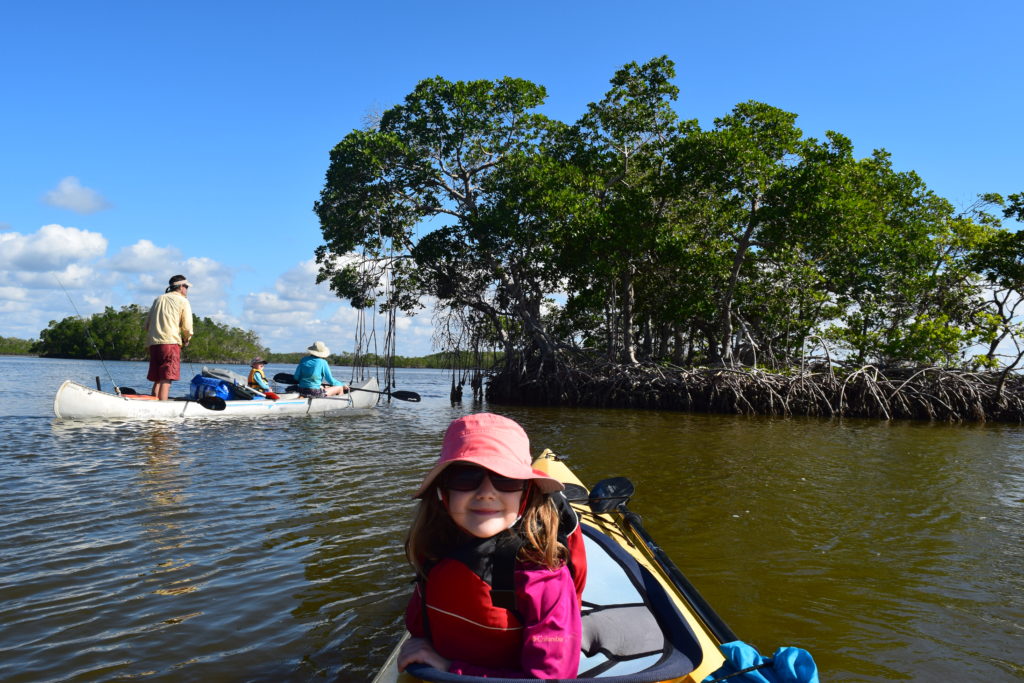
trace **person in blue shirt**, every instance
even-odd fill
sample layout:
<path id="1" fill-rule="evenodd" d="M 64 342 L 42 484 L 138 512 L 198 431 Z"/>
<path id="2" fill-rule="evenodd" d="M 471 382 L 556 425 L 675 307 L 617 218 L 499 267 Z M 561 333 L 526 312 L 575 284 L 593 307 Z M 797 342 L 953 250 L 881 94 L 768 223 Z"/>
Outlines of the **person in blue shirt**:
<path id="1" fill-rule="evenodd" d="M 311 397 L 337 396 L 349 391 L 348 385 L 333 378 L 328 363 L 324 359 L 330 355 L 330 351 L 322 341 L 317 341 L 307 349 L 309 354 L 301 359 L 293 373 L 301 395 Z"/>

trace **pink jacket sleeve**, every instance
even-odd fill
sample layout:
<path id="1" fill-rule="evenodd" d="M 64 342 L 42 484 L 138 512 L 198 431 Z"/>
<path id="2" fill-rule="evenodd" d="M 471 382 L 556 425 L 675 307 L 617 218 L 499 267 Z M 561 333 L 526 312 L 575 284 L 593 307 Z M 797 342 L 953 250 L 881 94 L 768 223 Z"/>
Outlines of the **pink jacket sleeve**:
<path id="1" fill-rule="evenodd" d="M 452 661 L 449 672 L 468 675 L 547 679 L 554 678 L 575 678 L 578 671 L 582 632 L 579 606 L 571 574 L 567 567 L 563 566 L 557 570 L 534 567 L 516 570 L 514 576 L 518 610 L 524 622 L 524 631 L 521 670 L 511 671 L 491 669 L 459 661 Z"/>

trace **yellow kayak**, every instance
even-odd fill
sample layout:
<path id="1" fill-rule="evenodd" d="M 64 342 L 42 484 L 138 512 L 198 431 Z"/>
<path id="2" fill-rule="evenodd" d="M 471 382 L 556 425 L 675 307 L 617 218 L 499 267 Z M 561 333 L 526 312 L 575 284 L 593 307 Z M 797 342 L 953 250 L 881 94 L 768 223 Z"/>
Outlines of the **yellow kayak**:
<path id="1" fill-rule="evenodd" d="M 548 449 L 534 461 L 534 467 L 565 483 L 565 494 L 581 518 L 587 557 L 587 583 L 582 597 L 583 646 L 578 679 L 643 683 L 682 681 L 698 683 L 720 668 L 725 660 L 720 645 L 737 639 L 641 526 L 639 518 L 625 506 L 633 488 L 629 480 L 619 477 L 600 481 L 589 492 L 560 458 Z M 493 683 L 498 679 L 452 674 L 421 666 L 410 666 L 410 671 L 399 673 L 396 665 L 397 645 L 374 680 L 378 683 L 424 681 L 470 683 L 474 681 Z"/>

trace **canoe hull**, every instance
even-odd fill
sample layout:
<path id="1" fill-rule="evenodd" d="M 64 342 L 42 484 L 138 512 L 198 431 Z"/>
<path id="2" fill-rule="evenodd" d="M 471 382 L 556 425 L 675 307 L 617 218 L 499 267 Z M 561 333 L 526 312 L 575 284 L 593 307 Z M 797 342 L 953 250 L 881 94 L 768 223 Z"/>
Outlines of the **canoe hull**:
<path id="1" fill-rule="evenodd" d="M 337 397 L 307 398 L 294 393 L 281 395 L 280 400 L 226 400 L 224 410 L 212 410 L 193 400 L 169 400 L 165 401 L 131 398 L 97 390 L 67 379 L 57 391 L 53 406 L 54 414 L 61 419 L 127 419 L 134 420 L 198 418 L 218 418 L 317 415 L 331 415 L 344 413 L 356 408 L 370 408 L 377 404 L 379 387 L 375 378 L 353 384 L 353 389 L 366 389 Z"/>

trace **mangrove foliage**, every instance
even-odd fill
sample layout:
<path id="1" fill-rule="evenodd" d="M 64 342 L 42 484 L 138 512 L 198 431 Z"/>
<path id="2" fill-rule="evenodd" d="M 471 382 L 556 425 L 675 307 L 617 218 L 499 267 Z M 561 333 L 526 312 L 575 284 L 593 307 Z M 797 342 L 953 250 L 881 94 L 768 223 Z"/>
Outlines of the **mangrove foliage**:
<path id="1" fill-rule="evenodd" d="M 315 207 L 324 240 L 316 249 L 319 279 L 356 307 L 415 312 L 424 300 L 434 301 L 445 348 L 500 350 L 504 360 L 487 388 L 492 401 L 604 404 L 617 393 L 585 379 L 622 380 L 628 392 L 656 392 L 638 368 L 754 370 L 792 377 L 823 367 L 846 388 L 871 367 L 884 373 L 924 368 L 1007 371 L 1021 360 L 1017 311 L 1024 282 L 1021 236 L 1001 225 L 1006 218 L 1021 218 L 1021 195 L 988 194 L 962 210 L 934 193 L 917 173 L 898 169 L 884 148 L 858 158 L 852 140 L 836 130 L 809 137 L 797 126 L 797 115 L 762 102 L 743 101 L 705 128 L 679 110 L 674 63 L 663 57 L 625 65 L 612 76 L 609 90 L 572 123 L 544 115 L 545 87 L 516 77 L 456 83 L 437 76 L 424 81 L 369 128 L 351 131 L 332 149 L 324 186 Z M 686 381 L 668 391 L 686 392 Z M 834 390 L 827 382 L 814 391 Z"/>

